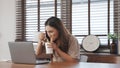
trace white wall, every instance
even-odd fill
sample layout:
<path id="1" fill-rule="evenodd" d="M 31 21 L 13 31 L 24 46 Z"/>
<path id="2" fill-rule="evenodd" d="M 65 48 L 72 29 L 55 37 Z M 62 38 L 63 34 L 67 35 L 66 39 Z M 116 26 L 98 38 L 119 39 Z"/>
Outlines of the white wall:
<path id="1" fill-rule="evenodd" d="M 2 27 L 1 22 L 1 10 L 0 12 L 0 55 L 2 53 L 1 50 L 1 25 Z M 0 10 L 1 8 L 2 4 L 1 6 L 1 0 L 0 3 Z M 1 56 L 0 58 L 1 60 Z"/>
<path id="2" fill-rule="evenodd" d="M 8 45 L 8 41 L 14 41 L 15 37 L 15 0 L 0 0 L 0 60 L 6 60 L 10 59 L 10 57 Z"/>

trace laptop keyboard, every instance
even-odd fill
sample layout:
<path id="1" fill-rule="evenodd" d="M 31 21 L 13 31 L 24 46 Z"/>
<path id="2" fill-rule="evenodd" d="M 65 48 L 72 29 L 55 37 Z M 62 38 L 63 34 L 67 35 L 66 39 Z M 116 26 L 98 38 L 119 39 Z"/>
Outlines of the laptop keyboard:
<path id="1" fill-rule="evenodd" d="M 44 64 L 45 63 L 49 63 L 51 61 L 49 60 L 37 60 L 36 63 Z"/>

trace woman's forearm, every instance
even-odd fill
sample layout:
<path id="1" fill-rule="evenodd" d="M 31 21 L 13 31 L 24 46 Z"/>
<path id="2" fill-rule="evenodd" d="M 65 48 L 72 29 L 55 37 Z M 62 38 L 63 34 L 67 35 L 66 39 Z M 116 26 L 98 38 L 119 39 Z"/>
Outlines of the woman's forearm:
<path id="1" fill-rule="evenodd" d="M 36 50 L 36 56 L 40 56 L 38 55 L 42 54 L 42 42 L 41 41 L 39 42 L 38 43 Z"/>
<path id="2" fill-rule="evenodd" d="M 77 62 L 77 60 L 72 58 L 71 56 L 62 51 L 58 48 L 55 50 L 59 55 L 60 56 L 66 61 L 75 62 Z"/>

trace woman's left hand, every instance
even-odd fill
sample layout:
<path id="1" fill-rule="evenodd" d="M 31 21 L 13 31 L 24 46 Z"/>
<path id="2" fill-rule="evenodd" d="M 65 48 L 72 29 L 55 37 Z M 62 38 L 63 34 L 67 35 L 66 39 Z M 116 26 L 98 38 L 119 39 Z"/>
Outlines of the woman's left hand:
<path id="1" fill-rule="evenodd" d="M 57 48 L 59 47 L 55 44 L 57 43 L 51 42 L 50 41 L 50 46 L 55 50 L 59 49 Z"/>
<path id="2" fill-rule="evenodd" d="M 51 35 L 50 40 L 50 46 L 55 50 L 59 49 L 58 48 L 57 44 L 52 41 L 54 41 L 54 37 L 55 36 Z"/>

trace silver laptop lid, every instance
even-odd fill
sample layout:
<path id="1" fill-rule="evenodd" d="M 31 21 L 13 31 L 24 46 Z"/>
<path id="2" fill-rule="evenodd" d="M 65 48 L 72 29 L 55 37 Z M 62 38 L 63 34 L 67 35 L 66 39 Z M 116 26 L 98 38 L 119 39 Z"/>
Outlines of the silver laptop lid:
<path id="1" fill-rule="evenodd" d="M 12 62 L 17 63 L 26 63 L 35 64 L 36 63 L 36 59 L 35 52 L 33 47 L 33 43 L 31 42 L 8 42 L 11 55 Z"/>

